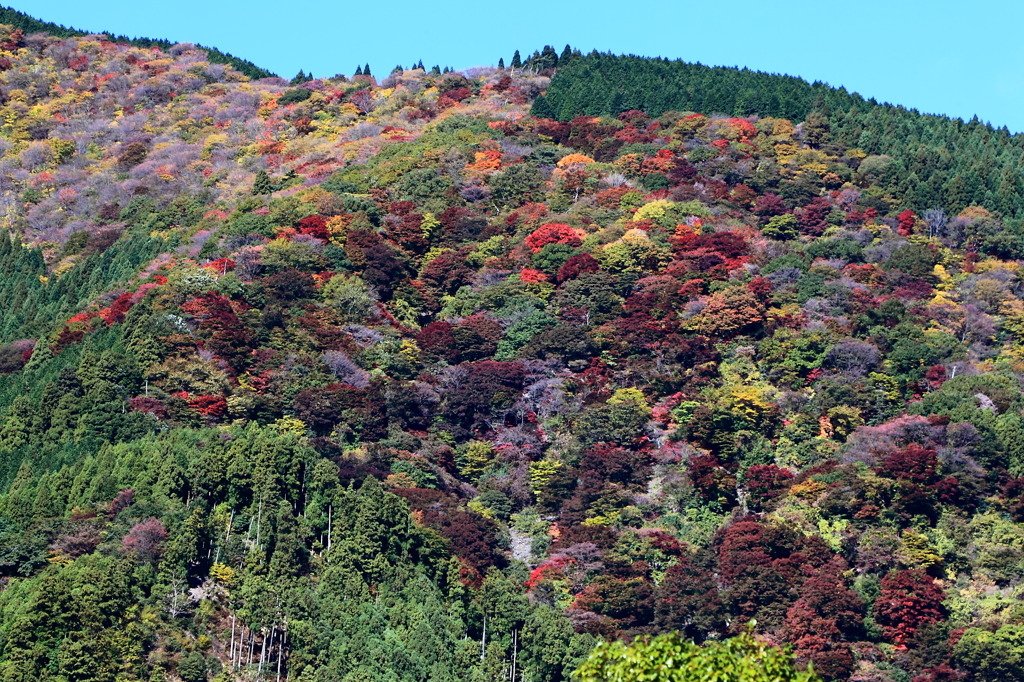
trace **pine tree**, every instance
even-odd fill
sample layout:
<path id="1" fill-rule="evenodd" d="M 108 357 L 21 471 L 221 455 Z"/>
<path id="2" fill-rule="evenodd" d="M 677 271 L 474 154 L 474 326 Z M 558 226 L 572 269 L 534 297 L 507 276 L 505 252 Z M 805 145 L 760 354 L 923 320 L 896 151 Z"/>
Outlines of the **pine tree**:
<path id="1" fill-rule="evenodd" d="M 354 74 L 355 76 L 359 76 L 363 75 L 363 73 L 362 66 L 357 66 L 357 67 Z"/>
<path id="2" fill-rule="evenodd" d="M 503 58 L 499 58 L 499 59 L 497 67 L 499 70 L 504 70 L 505 68 L 504 62 Z"/>
<path id="3" fill-rule="evenodd" d="M 513 69 L 522 68 L 522 62 L 519 50 L 515 50 L 511 63 L 511 68 Z"/>
<path id="4" fill-rule="evenodd" d="M 539 95 L 534 102 L 531 114 L 539 118 L 555 118 L 556 113 L 551 107 L 544 95 Z"/>
<path id="5" fill-rule="evenodd" d="M 555 51 L 554 48 L 549 45 L 545 45 L 541 52 L 540 59 L 540 63 L 539 67 L 541 70 L 549 68 L 556 68 L 558 65 L 558 55 Z"/>
<path id="6" fill-rule="evenodd" d="M 363 75 L 366 76 L 371 76 L 372 74 L 371 75 L 370 64 L 366 63 L 363 70 Z"/>
<path id="7" fill-rule="evenodd" d="M 256 196 L 270 194 L 275 190 L 269 176 L 265 170 L 261 169 L 257 171 L 251 191 L 251 194 Z"/>

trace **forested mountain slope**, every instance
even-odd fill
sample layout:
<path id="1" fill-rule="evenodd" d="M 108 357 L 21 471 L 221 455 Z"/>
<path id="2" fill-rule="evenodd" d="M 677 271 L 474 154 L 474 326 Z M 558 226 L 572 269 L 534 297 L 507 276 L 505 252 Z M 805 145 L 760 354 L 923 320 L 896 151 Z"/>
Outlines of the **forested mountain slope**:
<path id="1" fill-rule="evenodd" d="M 289 84 L 277 78 L 254 81 L 187 44 L 158 51 L 87 37 L 27 36 L 0 29 L 0 436 L 0 680 L 268 679 L 319 680 L 499 680 L 565 681 L 599 640 L 675 631 L 700 643 L 754 629 L 827 679 L 890 681 L 1021 678 L 1021 575 L 1024 568 L 1024 306 L 1020 273 L 1024 251 L 1014 192 L 962 206 L 907 199 L 902 150 L 860 147 L 823 122 L 790 120 L 765 111 L 626 111 L 561 121 L 528 114 L 543 91 L 549 107 L 562 81 L 519 69 L 430 74 L 420 70 Z M 991 143 L 1012 156 L 1017 139 Z"/>
<path id="2" fill-rule="evenodd" d="M 87 36 L 89 33 L 77 29 L 39 20 L 20 11 L 0 5 L 0 24 L 8 25 L 25 34 L 42 33 L 62 38 Z M 274 76 L 275 74 L 252 63 L 215 48 L 210 48 L 199 45 L 205 51 L 211 63 L 228 64 L 250 78 L 261 78 Z M 174 43 L 165 39 L 160 39 L 120 36 L 111 35 L 109 37 L 116 42 L 130 44 L 136 47 L 167 49 Z"/>
<path id="3" fill-rule="evenodd" d="M 616 115 L 635 109 L 657 116 L 669 111 L 692 111 L 740 116 L 765 115 L 805 122 L 801 130 L 812 145 L 833 144 L 840 148 L 855 148 L 885 160 L 875 171 L 875 184 L 898 197 L 904 205 L 918 211 L 938 207 L 956 213 L 971 205 L 980 205 L 1008 216 L 1024 216 L 1024 135 L 1011 135 L 1006 128 L 996 129 L 975 119 L 967 123 L 873 100 L 821 83 L 811 84 L 798 78 L 747 70 L 638 57 L 594 53 L 564 61 L 546 94 L 535 101 L 531 113 L 567 121 L 579 115 Z"/>

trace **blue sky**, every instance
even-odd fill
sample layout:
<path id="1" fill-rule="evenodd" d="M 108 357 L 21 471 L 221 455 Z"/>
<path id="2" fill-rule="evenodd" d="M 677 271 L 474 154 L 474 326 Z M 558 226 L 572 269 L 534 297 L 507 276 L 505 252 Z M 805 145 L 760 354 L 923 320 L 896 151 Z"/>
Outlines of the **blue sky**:
<path id="1" fill-rule="evenodd" d="M 1019 36 L 1024 20 L 1024 4 L 1013 0 L 968 3 L 945 0 L 849 0 L 842 2 L 795 0 L 783 2 L 661 0 L 528 2 L 437 1 L 277 2 L 226 0 L 180 0 L 154 4 L 123 0 L 0 0 L 8 5 L 42 19 L 83 29 L 204 43 L 247 59 L 289 78 L 301 68 L 320 76 L 354 72 L 356 65 L 369 62 L 375 75 L 387 74 L 397 63 L 408 67 L 415 59 L 461 69 L 509 59 L 516 48 L 526 53 L 550 43 L 560 51 L 567 42 L 587 53 L 590 49 L 683 59 L 711 65 L 740 66 L 820 80 L 875 98 L 933 113 L 969 118 L 975 114 L 994 125 L 1024 133 L 1024 43 Z"/>

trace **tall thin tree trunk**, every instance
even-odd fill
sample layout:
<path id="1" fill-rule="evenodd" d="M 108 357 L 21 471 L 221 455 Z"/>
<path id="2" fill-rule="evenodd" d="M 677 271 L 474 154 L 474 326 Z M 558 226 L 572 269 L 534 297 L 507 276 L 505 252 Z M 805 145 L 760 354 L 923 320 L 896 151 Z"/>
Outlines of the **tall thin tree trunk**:
<path id="1" fill-rule="evenodd" d="M 284 647 L 285 647 L 287 640 L 287 630 L 286 623 L 283 631 L 282 638 L 279 644 L 277 664 L 277 675 L 276 682 L 280 682 L 281 676 L 281 667 Z"/>
<path id="2" fill-rule="evenodd" d="M 261 646 L 261 651 L 258 666 L 257 674 L 257 678 L 261 676 L 262 669 L 264 662 L 267 644 L 267 636 L 263 634 Z"/>
<path id="3" fill-rule="evenodd" d="M 517 658 L 518 631 L 513 630 L 513 642 L 512 663 L 511 676 L 510 678 L 511 682 L 515 682 L 515 677 Z"/>
<path id="4" fill-rule="evenodd" d="M 232 626 L 230 638 L 230 643 L 229 660 L 233 662 L 234 661 L 235 643 L 234 638 L 236 622 L 236 617 L 234 613 L 232 613 Z"/>
<path id="5" fill-rule="evenodd" d="M 239 633 L 239 638 L 238 645 L 236 649 L 236 660 L 235 658 L 236 667 L 240 670 L 242 666 L 244 653 L 245 629 L 244 624 Z"/>
<path id="6" fill-rule="evenodd" d="M 261 522 L 263 501 L 262 494 L 261 494 L 258 511 L 258 514 L 256 526 L 256 536 L 255 543 L 258 548 L 260 545 L 260 538 Z"/>

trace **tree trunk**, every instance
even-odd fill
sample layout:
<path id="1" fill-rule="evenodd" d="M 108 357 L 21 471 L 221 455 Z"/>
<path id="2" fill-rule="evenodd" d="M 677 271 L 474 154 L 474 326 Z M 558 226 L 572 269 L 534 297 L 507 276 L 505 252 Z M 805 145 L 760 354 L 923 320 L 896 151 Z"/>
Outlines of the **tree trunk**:
<path id="1" fill-rule="evenodd" d="M 262 669 L 264 662 L 267 644 L 267 636 L 264 634 L 262 638 L 260 658 L 259 659 L 257 674 L 257 678 L 261 676 Z"/>
<path id="2" fill-rule="evenodd" d="M 286 627 L 283 631 L 282 638 L 279 644 L 278 652 L 277 667 L 277 682 L 280 682 L 281 676 L 281 667 L 284 647 L 286 643 L 287 639 L 287 631 Z"/>
<path id="3" fill-rule="evenodd" d="M 235 664 L 236 668 L 241 669 L 242 663 L 244 642 L 245 640 L 245 626 L 243 625 L 239 633 L 239 638 L 236 653 Z"/>
<path id="4" fill-rule="evenodd" d="M 233 662 L 234 660 L 235 645 L 234 634 L 235 634 L 236 618 L 235 614 L 232 614 L 232 628 L 231 630 L 230 641 L 229 660 Z"/>

